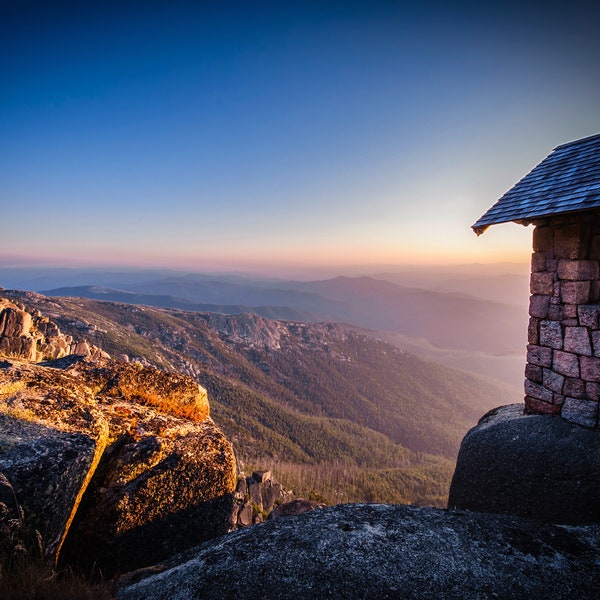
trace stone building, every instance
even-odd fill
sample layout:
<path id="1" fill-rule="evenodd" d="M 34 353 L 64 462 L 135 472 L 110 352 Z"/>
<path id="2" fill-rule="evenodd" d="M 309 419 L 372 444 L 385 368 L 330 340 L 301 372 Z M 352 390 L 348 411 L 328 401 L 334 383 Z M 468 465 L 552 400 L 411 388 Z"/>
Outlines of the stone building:
<path id="1" fill-rule="evenodd" d="M 471 227 L 480 236 L 490 225 L 512 221 L 525 225 L 534 224 L 531 268 L 528 340 L 525 376 L 525 409 L 527 413 L 559 415 L 569 421 L 591 428 L 599 428 L 600 384 L 600 330 L 599 326 L 600 270 L 600 134 L 556 147 L 554 151 L 512 188 Z"/>

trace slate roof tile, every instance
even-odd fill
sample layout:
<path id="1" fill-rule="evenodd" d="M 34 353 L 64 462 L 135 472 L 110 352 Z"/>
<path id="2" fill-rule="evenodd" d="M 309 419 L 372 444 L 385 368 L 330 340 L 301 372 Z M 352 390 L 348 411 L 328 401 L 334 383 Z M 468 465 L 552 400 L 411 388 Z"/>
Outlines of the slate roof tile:
<path id="1" fill-rule="evenodd" d="M 592 136 L 559 146 L 547 157 L 498 200 L 472 227 L 478 235 L 493 224 L 514 221 L 522 221 L 586 209 L 600 207 L 600 133 Z"/>

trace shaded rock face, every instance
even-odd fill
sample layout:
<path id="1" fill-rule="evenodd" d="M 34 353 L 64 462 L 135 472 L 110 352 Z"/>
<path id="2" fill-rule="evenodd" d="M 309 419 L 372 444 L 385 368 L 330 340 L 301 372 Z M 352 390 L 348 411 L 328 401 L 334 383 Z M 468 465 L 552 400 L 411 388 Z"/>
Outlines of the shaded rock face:
<path id="1" fill-rule="evenodd" d="M 0 471 L 9 479 L 31 527 L 41 532 L 47 557 L 53 561 L 59 555 L 87 566 L 94 564 L 106 575 L 145 566 L 231 529 L 236 468 L 232 447 L 210 417 L 206 391 L 189 378 L 108 359 L 96 360 L 67 357 L 41 365 L 8 358 L 0 369 Z"/>
<path id="2" fill-rule="evenodd" d="M 167 420 L 153 429 L 149 422 L 142 423 L 147 435 L 139 437 L 129 435 L 108 449 L 86 494 L 65 543 L 62 558 L 69 564 L 78 563 L 89 567 L 95 560 L 108 575 L 148 565 L 182 551 L 202 541 L 227 533 L 231 526 L 233 503 L 232 493 L 235 469 L 229 443 L 211 420 L 180 430 L 180 424 Z"/>
<path id="3" fill-rule="evenodd" d="M 516 517 L 393 505 L 339 505 L 287 519 L 280 519 L 234 533 L 206 544 L 165 566 L 165 571 L 121 588 L 117 595 L 120 600 L 186 600 L 190 598 L 347 598 L 380 599 L 384 598 L 427 599 L 548 598 L 563 599 L 596 597 L 600 578 L 600 526 L 575 528 L 541 524 Z"/>
<path id="4" fill-rule="evenodd" d="M 16 500 L 26 504 L 26 519 L 41 535 L 48 556 L 56 556 L 64 540 L 65 534 L 87 482 L 88 475 L 93 468 L 106 444 L 106 435 L 93 436 L 87 433 L 62 430 L 35 422 L 29 422 L 0 413 L 0 469 L 14 485 Z M 0 501 L 10 507 L 14 506 L 13 491 L 6 486 L 0 489 Z"/>
<path id="5" fill-rule="evenodd" d="M 23 306 L 5 298 L 0 298 L 0 353 L 17 358 L 35 361 L 51 360 L 70 355 L 91 356 L 98 357 L 107 355 L 99 349 L 90 345 L 85 341 L 76 341 L 70 336 L 62 334 L 56 324 L 37 312 L 32 314 L 26 311 Z"/>
<path id="6" fill-rule="evenodd" d="M 493 513 L 511 514 L 532 517 L 546 522 L 575 524 L 600 523 L 600 433 L 549 415 L 523 415 L 523 405 L 511 405 L 496 409 L 483 417 L 477 426 L 469 431 L 462 442 L 449 494 L 448 507 Z"/>

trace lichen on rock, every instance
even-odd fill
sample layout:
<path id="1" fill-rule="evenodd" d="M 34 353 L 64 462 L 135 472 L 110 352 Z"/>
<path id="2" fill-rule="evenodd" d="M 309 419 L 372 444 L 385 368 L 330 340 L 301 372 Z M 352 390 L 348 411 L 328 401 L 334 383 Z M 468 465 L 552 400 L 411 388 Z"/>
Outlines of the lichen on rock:
<path id="1" fill-rule="evenodd" d="M 136 582 L 134 577 L 123 578 L 117 597 L 121 600 L 187 600 L 191 598 L 244 598 L 249 600 L 276 597 L 280 599 L 310 598 L 371 599 L 432 599 L 542 598 L 563 599 L 596 597 L 600 578 L 600 526 L 580 527 L 561 527 L 516 517 L 396 505 L 346 504 L 309 512 L 296 517 L 271 520 L 260 526 L 245 529 L 201 546 L 164 564 L 160 573 L 142 573 L 148 577 Z"/>

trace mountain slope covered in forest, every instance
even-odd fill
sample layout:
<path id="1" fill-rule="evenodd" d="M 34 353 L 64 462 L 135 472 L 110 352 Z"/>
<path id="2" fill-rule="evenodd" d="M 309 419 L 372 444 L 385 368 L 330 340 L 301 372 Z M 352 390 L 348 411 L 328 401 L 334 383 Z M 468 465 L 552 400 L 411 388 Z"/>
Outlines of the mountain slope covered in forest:
<path id="1" fill-rule="evenodd" d="M 85 338 L 116 357 L 120 355 L 165 369 L 190 374 L 208 389 L 212 416 L 234 443 L 241 465 L 272 469 L 294 488 L 311 481 L 310 487 L 322 493 L 324 481 L 334 482 L 325 490 L 330 500 L 337 499 L 443 503 L 461 437 L 487 409 L 512 401 L 510 387 L 422 360 L 385 343 L 360 334 L 339 324 L 274 321 L 253 314 L 227 315 L 145 307 L 75 298 L 47 298 L 35 293 L 5 293 L 55 320 L 63 332 Z"/>

